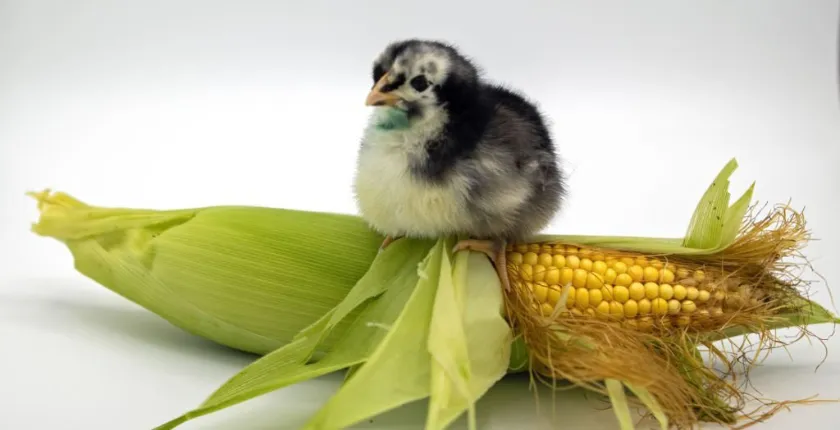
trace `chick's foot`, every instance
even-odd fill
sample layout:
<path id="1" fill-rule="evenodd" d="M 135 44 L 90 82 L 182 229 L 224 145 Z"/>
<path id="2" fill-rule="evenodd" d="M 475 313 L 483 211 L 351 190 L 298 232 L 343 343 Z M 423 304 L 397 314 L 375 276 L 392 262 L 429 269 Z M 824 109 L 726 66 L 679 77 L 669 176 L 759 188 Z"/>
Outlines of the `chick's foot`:
<path id="1" fill-rule="evenodd" d="M 506 253 L 506 244 L 504 241 L 484 240 L 478 240 L 468 239 L 459 241 L 453 249 L 454 253 L 464 250 L 469 250 L 483 253 L 487 255 L 494 265 L 504 290 L 510 292 L 510 285 L 507 272 Z"/>

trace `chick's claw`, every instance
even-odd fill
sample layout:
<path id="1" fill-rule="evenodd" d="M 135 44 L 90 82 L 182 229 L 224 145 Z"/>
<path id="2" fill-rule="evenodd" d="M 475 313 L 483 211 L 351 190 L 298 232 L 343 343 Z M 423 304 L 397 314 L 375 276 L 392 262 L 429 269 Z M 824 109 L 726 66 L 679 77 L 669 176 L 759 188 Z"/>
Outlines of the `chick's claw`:
<path id="1" fill-rule="evenodd" d="M 402 238 L 402 236 L 393 236 L 387 235 L 380 246 L 379 251 L 380 252 L 384 251 L 389 245 L 398 240 Z"/>
<path id="2" fill-rule="evenodd" d="M 506 248 L 505 243 L 501 241 L 479 240 L 468 239 L 459 241 L 453 248 L 453 254 L 463 250 L 469 250 L 483 253 L 487 255 L 494 265 L 501 283 L 505 291 L 510 291 L 510 285 L 507 272 L 506 255 Z"/>

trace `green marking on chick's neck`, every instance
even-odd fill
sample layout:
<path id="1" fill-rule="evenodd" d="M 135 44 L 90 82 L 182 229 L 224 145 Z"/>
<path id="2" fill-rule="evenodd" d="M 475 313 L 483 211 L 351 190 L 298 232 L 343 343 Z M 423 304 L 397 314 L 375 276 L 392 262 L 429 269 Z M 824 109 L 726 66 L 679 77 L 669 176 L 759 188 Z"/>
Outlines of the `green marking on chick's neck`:
<path id="1" fill-rule="evenodd" d="M 387 107 L 382 115 L 380 116 L 379 121 L 376 125 L 378 129 L 387 130 L 392 130 L 405 129 L 409 127 L 409 121 L 407 112 L 396 108 Z"/>

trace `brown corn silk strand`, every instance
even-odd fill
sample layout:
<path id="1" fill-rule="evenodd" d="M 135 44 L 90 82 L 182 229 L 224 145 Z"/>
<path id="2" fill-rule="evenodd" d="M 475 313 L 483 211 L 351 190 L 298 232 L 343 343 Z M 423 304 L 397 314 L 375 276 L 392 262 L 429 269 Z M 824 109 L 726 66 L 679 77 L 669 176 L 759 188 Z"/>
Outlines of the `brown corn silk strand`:
<path id="1" fill-rule="evenodd" d="M 673 425 L 679 428 L 692 427 L 703 421 L 732 425 L 745 420 L 747 425 L 764 420 L 791 402 L 774 402 L 750 412 L 745 411 L 748 395 L 744 386 L 749 369 L 760 361 L 759 355 L 786 344 L 772 334 L 772 326 L 779 315 L 800 305 L 806 284 L 794 270 L 802 268 L 803 263 L 789 260 L 802 257 L 800 251 L 810 239 L 803 214 L 781 205 L 763 217 L 756 215 L 754 206 L 748 213 L 734 242 L 723 251 L 710 255 L 661 255 L 581 246 L 580 249 L 615 257 L 657 259 L 691 271 L 702 270 L 706 275 L 706 286 L 713 294 L 717 291 L 728 292 L 733 298 L 734 306 L 722 306 L 719 312 L 708 314 L 695 312 L 687 325 L 677 314 L 652 317 L 650 327 L 641 328 L 638 322 L 641 317 L 621 320 L 592 314 L 575 315 L 559 303 L 549 316 L 542 312 L 532 289 L 519 271 L 521 263 L 508 261 L 508 274 L 513 289 L 505 295 L 507 316 L 516 333 L 523 338 L 531 354 L 530 370 L 537 379 L 562 380 L 607 395 L 602 381 L 611 378 L 649 390 Z M 542 242 L 508 246 L 509 253 L 522 248 L 544 252 L 557 253 L 577 244 Z M 758 341 L 725 339 L 732 351 L 712 344 L 733 329 L 754 333 Z M 702 344 L 707 350 L 707 360 L 722 365 L 723 371 L 705 362 L 703 356 L 695 353 Z M 802 326 L 802 337 L 810 335 Z M 740 372 L 735 370 L 738 364 L 745 369 Z"/>

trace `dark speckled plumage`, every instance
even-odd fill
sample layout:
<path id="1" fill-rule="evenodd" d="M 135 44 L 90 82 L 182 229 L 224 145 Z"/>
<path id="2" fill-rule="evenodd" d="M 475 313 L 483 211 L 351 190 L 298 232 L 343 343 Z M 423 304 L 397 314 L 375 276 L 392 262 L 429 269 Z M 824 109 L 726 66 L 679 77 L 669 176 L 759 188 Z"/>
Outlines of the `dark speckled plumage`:
<path id="1" fill-rule="evenodd" d="M 381 91 L 407 94 L 398 106 L 407 112 L 411 124 L 429 128 L 430 118 L 441 118 L 439 127 L 431 132 L 417 133 L 417 142 L 412 142 L 412 133 L 404 132 L 397 141 L 404 142 L 405 158 L 405 173 L 411 177 L 404 201 L 388 198 L 394 217 L 402 216 L 404 220 L 386 219 L 387 212 L 379 211 L 374 200 L 399 190 L 393 183 L 383 184 L 381 190 L 362 179 L 357 180 L 356 191 L 363 217 L 367 218 L 373 227 L 391 236 L 437 236 L 451 234 L 467 235 L 473 238 L 512 241 L 522 240 L 544 228 L 558 211 L 566 191 L 551 135 L 538 108 L 521 94 L 509 89 L 483 81 L 476 67 L 452 46 L 439 42 L 409 40 L 390 44 L 373 65 L 373 78 L 375 83 L 387 72 L 395 71 L 390 85 L 385 85 Z M 444 195 L 469 218 L 460 222 L 441 219 L 439 223 L 425 219 L 433 215 L 420 213 L 425 191 Z M 380 140 L 395 139 L 388 135 L 367 133 L 360 150 L 360 169 L 372 169 L 377 165 L 373 160 L 386 159 L 375 150 Z M 407 87 L 417 72 L 430 77 L 431 85 L 427 91 L 417 92 Z M 411 65 L 412 60 L 426 63 Z M 426 229 L 415 225 L 430 225 Z"/>

